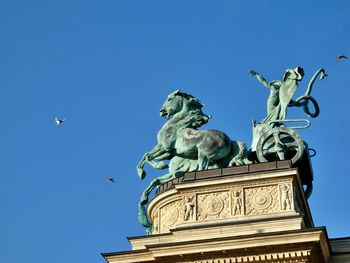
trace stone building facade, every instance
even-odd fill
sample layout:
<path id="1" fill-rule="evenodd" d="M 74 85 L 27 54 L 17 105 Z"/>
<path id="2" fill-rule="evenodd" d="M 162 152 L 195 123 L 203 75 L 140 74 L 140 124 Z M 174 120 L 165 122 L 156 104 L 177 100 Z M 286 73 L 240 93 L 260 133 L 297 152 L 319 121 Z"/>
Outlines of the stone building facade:
<path id="1" fill-rule="evenodd" d="M 309 163 L 294 168 L 288 160 L 255 164 L 188 173 L 182 177 L 169 182 L 158 189 L 156 197 L 150 202 L 147 213 L 153 224 L 153 235 L 128 238 L 132 247 L 130 251 L 106 253 L 102 254 L 108 263 L 125 262 L 145 262 L 218 263 L 251 262 L 289 263 L 300 262 L 350 262 L 350 238 L 328 239 L 326 227 L 315 227 L 305 195 L 302 183 L 303 179 L 312 169 L 304 169 Z"/>

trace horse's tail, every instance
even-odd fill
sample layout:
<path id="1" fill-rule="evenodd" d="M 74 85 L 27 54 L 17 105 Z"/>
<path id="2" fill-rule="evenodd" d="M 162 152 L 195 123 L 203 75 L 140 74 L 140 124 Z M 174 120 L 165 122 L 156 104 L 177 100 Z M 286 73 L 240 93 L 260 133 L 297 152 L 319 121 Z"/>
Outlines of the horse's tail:
<path id="1" fill-rule="evenodd" d="M 147 232 L 151 231 L 152 225 L 148 218 L 144 205 L 139 204 L 138 207 L 138 220 L 140 224 L 146 228 L 147 228 L 146 232 L 149 231 Z"/>
<path id="2" fill-rule="evenodd" d="M 248 158 L 248 152 L 246 144 L 244 142 L 236 141 L 231 141 L 231 159 L 228 165 L 229 166 L 234 166 L 250 164 L 252 163 Z"/>

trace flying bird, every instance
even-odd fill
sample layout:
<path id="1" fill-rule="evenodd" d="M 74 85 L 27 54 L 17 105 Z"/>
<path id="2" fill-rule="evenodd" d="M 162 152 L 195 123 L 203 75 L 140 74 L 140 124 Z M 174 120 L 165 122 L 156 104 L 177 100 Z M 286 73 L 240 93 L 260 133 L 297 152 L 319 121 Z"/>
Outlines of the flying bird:
<path id="1" fill-rule="evenodd" d="M 341 61 L 343 59 L 348 59 L 348 57 L 344 55 L 339 55 L 341 56 L 337 56 L 336 59 L 337 62 Z"/>
<path id="2" fill-rule="evenodd" d="M 57 126 L 59 126 L 66 120 L 64 119 L 60 119 L 56 117 L 55 116 L 55 121 Z"/>
<path id="3" fill-rule="evenodd" d="M 115 183 L 115 180 L 112 176 L 111 178 L 107 178 L 106 181 L 111 183 Z"/>

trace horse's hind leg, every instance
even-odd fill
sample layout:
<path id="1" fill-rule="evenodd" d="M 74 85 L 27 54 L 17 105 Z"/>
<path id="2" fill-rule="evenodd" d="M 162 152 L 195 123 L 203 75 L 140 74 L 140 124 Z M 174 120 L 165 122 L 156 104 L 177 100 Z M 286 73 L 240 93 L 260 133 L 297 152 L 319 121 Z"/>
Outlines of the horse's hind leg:
<path id="1" fill-rule="evenodd" d="M 248 153 L 247 149 L 246 144 L 242 142 L 238 142 L 232 141 L 232 149 L 231 151 L 233 156 L 228 166 L 243 165 L 252 163 L 248 158 Z"/>
<path id="2" fill-rule="evenodd" d="M 145 189 L 141 196 L 139 206 L 138 204 L 139 209 L 138 214 L 138 220 L 140 224 L 147 228 L 146 232 L 149 234 L 151 233 L 152 224 L 150 222 L 147 215 L 145 205 L 149 204 L 148 203 L 148 199 L 149 195 L 155 187 L 164 183 L 172 179 L 173 175 L 171 174 L 167 174 L 165 175 L 157 178 L 151 181 L 150 185 Z"/>
<path id="3" fill-rule="evenodd" d="M 146 188 L 142 194 L 140 199 L 140 203 L 141 205 L 145 205 L 148 203 L 148 199 L 149 195 L 152 191 L 154 188 L 175 178 L 175 174 L 171 173 L 164 175 L 157 178 L 151 181 L 150 185 Z"/>
<path id="4" fill-rule="evenodd" d="M 201 170 L 207 170 L 209 166 L 209 160 L 208 156 L 200 152 L 198 155 L 198 169 Z"/>

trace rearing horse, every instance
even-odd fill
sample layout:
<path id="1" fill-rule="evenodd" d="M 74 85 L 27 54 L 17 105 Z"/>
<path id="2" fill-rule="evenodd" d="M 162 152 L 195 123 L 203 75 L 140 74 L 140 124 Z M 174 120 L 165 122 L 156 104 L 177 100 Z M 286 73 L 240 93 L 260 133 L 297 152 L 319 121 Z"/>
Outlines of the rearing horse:
<path id="1" fill-rule="evenodd" d="M 137 171 L 140 178 L 143 179 L 147 176 L 143 166 L 147 163 L 156 169 L 165 169 L 169 166 L 163 160 L 170 160 L 169 167 L 169 173 L 152 180 L 149 186 L 143 193 L 140 201 L 140 205 L 146 205 L 148 202 L 148 197 L 152 190 L 157 186 L 182 175 L 186 172 L 201 170 L 205 170 L 209 168 L 227 167 L 229 166 L 247 164 L 251 163 L 247 158 L 247 152 L 246 145 L 242 142 L 233 141 L 223 132 L 216 130 L 198 130 L 196 129 L 208 122 L 210 117 L 204 114 L 201 109 L 203 106 L 200 101 L 191 95 L 178 90 L 170 94 L 165 101 L 160 111 L 160 115 L 168 120 L 159 131 L 157 137 L 158 144 L 150 151 L 145 153 L 137 166 Z M 161 162 L 154 162 L 156 160 Z"/>

